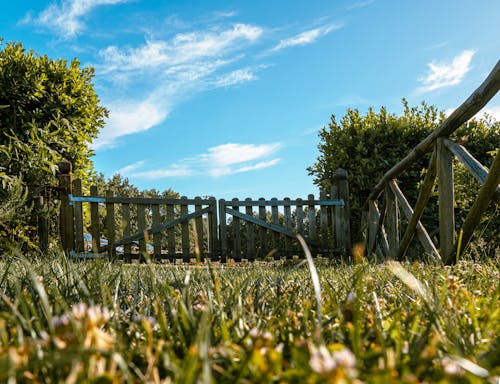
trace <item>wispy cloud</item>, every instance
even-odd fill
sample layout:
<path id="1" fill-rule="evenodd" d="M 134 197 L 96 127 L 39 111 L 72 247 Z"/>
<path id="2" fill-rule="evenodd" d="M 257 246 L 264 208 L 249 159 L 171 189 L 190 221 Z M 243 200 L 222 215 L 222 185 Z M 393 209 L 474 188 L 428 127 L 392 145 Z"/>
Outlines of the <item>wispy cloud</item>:
<path id="1" fill-rule="evenodd" d="M 52 3 L 36 17 L 28 15 L 22 22 L 27 23 L 33 22 L 38 25 L 48 28 L 54 31 L 60 36 L 64 38 L 70 38 L 75 36 L 85 28 L 85 24 L 81 19 L 95 8 L 104 5 L 112 5 L 126 2 L 131 0 L 64 0 Z"/>
<path id="2" fill-rule="evenodd" d="M 143 171 L 139 170 L 146 165 L 144 161 L 137 162 L 126 166 L 116 172 L 125 176 L 150 179 L 157 179 L 173 177 L 182 177 L 208 175 L 213 178 L 215 178 L 267 168 L 276 165 L 281 160 L 274 156 L 281 146 L 281 143 L 259 144 L 228 143 L 210 148 L 204 153 L 182 159 L 166 168 Z"/>
<path id="3" fill-rule="evenodd" d="M 310 44 L 314 42 L 319 38 L 326 35 L 334 30 L 341 28 L 341 24 L 332 24 L 305 31 L 294 36 L 286 39 L 281 40 L 275 47 L 270 50 L 272 52 L 278 51 L 283 49 L 292 47 L 297 46 L 301 46 Z"/>
<path id="4" fill-rule="evenodd" d="M 217 78 L 213 84 L 217 87 L 226 87 L 254 80 L 256 79 L 256 75 L 254 74 L 253 70 L 249 68 L 240 69 L 223 75 Z"/>
<path id="5" fill-rule="evenodd" d="M 375 2 L 375 0 L 366 0 L 362 1 L 359 1 L 352 4 L 347 7 L 346 10 L 350 11 L 356 9 L 363 8 Z"/>
<path id="6" fill-rule="evenodd" d="M 423 93 L 433 91 L 441 88 L 453 86 L 459 84 L 464 78 L 471 68 L 470 65 L 475 51 L 471 50 L 464 50 L 462 53 L 453 58 L 452 62 L 428 62 L 429 72 L 426 76 L 419 79 L 422 85 L 417 89 L 416 93 Z"/>

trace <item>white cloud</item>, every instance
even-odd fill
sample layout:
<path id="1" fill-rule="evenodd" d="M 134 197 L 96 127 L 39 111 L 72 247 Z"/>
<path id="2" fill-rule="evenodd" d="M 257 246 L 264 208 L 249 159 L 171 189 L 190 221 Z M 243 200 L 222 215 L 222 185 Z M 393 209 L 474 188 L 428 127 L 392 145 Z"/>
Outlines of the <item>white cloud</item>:
<path id="1" fill-rule="evenodd" d="M 167 67 L 174 67 L 198 62 L 212 58 L 219 58 L 226 55 L 231 51 L 241 48 L 241 43 L 253 43 L 264 33 L 262 28 L 246 24 L 235 24 L 230 28 L 217 33 L 212 31 L 198 31 L 177 34 L 170 40 L 147 41 L 144 45 L 137 48 L 128 48 L 121 50 L 115 46 L 108 47 L 100 52 L 103 62 L 99 69 L 103 72 L 144 70 L 144 68 Z"/>
<path id="2" fill-rule="evenodd" d="M 262 28 L 245 24 L 235 24 L 224 28 L 212 28 L 208 30 L 177 34 L 167 40 L 150 40 L 138 47 L 119 48 L 113 45 L 99 52 L 103 62 L 96 65 L 96 73 L 102 81 L 112 83 L 110 89 L 122 88 L 124 92 L 130 95 L 130 99 L 118 103 L 114 101 L 106 105 L 110 111 L 110 118 L 94 144 L 94 149 L 103 149 L 115 145 L 118 138 L 122 136 L 145 131 L 163 122 L 167 117 L 172 108 L 193 94 L 209 89 L 251 81 L 256 79 L 252 68 L 237 69 L 224 73 L 224 67 L 236 64 L 242 57 L 239 51 L 258 40 L 263 32 Z M 140 91 L 149 93 L 141 98 Z"/>
<path id="3" fill-rule="evenodd" d="M 242 69 L 236 70 L 227 74 L 225 74 L 216 79 L 214 83 L 215 87 L 226 87 L 234 85 L 241 83 L 255 80 L 256 78 L 255 74 L 253 73 L 251 69 L 245 68 L 247 69 Z"/>
<path id="4" fill-rule="evenodd" d="M 142 167 L 145 163 L 145 161 L 143 160 L 141 160 L 123 167 L 119 169 L 115 172 L 115 174 L 126 175 L 130 174 L 131 172 L 136 170 Z"/>
<path id="5" fill-rule="evenodd" d="M 282 49 L 296 46 L 300 46 L 310 44 L 314 42 L 319 38 L 329 33 L 334 30 L 341 28 L 341 25 L 331 24 L 333 25 L 327 25 L 322 27 L 309 30 L 296 35 L 290 38 L 285 39 L 280 41 L 278 45 L 271 49 L 271 51 L 277 51 Z"/>
<path id="6" fill-rule="evenodd" d="M 63 37 L 72 37 L 79 33 L 85 26 L 81 19 L 95 8 L 104 5 L 112 5 L 126 2 L 130 0 L 63 0 L 59 3 L 55 2 L 51 4 L 34 19 L 29 16 L 22 22 L 33 22 L 37 24 L 53 30 Z"/>
<path id="7" fill-rule="evenodd" d="M 152 179 L 158 179 L 172 177 L 182 177 L 207 175 L 214 178 L 252 171 L 267 168 L 275 165 L 281 160 L 278 158 L 272 158 L 282 145 L 279 143 L 263 144 L 259 145 L 253 144 L 228 143 L 210 148 L 204 153 L 182 159 L 166 168 L 144 171 L 138 170 L 145 166 L 145 162 L 141 161 L 126 166 L 117 172 L 126 176 L 132 177 Z"/>
<path id="8" fill-rule="evenodd" d="M 92 144 L 92 148 L 96 150 L 106 147 L 113 147 L 116 141 L 119 137 L 145 131 L 165 120 L 168 115 L 169 110 L 167 105 L 161 105 L 158 100 L 147 100 L 136 103 L 131 101 L 121 104 L 112 105 L 108 106 L 110 111 L 108 119 L 105 126 L 101 130 L 97 139 Z"/>
<path id="9" fill-rule="evenodd" d="M 451 63 L 440 63 L 434 62 L 428 63 L 429 71 L 428 75 L 418 80 L 423 84 L 423 85 L 417 89 L 417 93 L 423 93 L 432 91 L 440 88 L 452 86 L 459 84 L 463 79 L 471 67 L 470 66 L 472 58 L 475 53 L 473 50 L 465 50 L 460 54 L 452 59 Z"/>
<path id="10" fill-rule="evenodd" d="M 364 8 L 365 7 L 375 2 L 375 0 L 364 0 L 366 1 L 362 1 L 356 2 L 347 7 L 346 10 L 350 11 L 354 9 Z"/>

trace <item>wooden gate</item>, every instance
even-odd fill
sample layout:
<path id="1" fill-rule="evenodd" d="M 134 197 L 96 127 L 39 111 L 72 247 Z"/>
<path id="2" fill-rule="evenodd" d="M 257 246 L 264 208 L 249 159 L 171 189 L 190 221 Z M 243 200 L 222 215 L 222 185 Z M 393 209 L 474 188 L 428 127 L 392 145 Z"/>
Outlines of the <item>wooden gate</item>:
<path id="1" fill-rule="evenodd" d="M 138 259 L 147 254 L 154 260 L 166 259 L 172 261 L 176 259 L 205 258 L 219 258 L 217 228 L 217 206 L 215 198 L 203 199 L 199 197 L 192 199 L 185 197 L 178 199 L 170 198 L 121 197 L 113 196 L 109 191 L 103 196 L 99 194 L 96 186 L 91 187 L 89 196 L 82 195 L 80 180 L 75 180 L 70 191 L 66 196 L 67 205 L 63 203 L 61 215 L 63 244 L 65 251 L 75 257 L 88 257 L 103 256 L 115 258 Z"/>
<path id="2" fill-rule="evenodd" d="M 306 240 L 313 254 L 328 256 L 347 253 L 350 249 L 350 242 L 347 175 L 345 171 L 337 170 L 336 181 L 329 194 L 322 193 L 318 200 L 312 194 L 306 199 L 251 199 L 226 201 L 222 199 L 217 203 L 215 198 L 157 198 L 113 196 L 111 192 L 100 194 L 96 186 L 91 186 L 89 195 L 83 195 L 81 179 L 72 181 L 70 172 L 60 175 L 61 205 L 60 223 L 62 244 L 67 254 L 78 258 L 97 257 L 122 258 L 126 260 L 139 259 L 148 254 L 155 260 L 183 260 L 208 258 L 213 260 L 242 259 L 252 260 L 270 255 L 277 257 L 289 257 L 293 255 L 303 255 L 295 236 L 300 233 Z M 72 169 L 61 165 L 60 169 Z M 245 207 L 244 212 L 240 212 L 240 207 Z"/>
<path id="3" fill-rule="evenodd" d="M 335 254 L 345 253 L 346 248 L 345 241 L 346 237 L 334 231 L 336 221 L 341 224 L 345 210 L 345 204 L 343 199 L 330 199 L 323 195 L 317 201 L 311 193 L 306 200 L 300 199 L 292 200 L 288 198 L 281 200 L 275 198 L 268 200 L 262 198 L 258 200 L 247 199 L 243 201 L 236 199 L 229 201 L 219 200 L 220 234 L 222 254 L 227 255 L 235 260 L 271 257 L 277 258 L 304 254 L 296 238 L 297 234 L 303 236 L 313 254 L 328 256 Z M 242 213 L 239 208 L 245 208 Z"/>

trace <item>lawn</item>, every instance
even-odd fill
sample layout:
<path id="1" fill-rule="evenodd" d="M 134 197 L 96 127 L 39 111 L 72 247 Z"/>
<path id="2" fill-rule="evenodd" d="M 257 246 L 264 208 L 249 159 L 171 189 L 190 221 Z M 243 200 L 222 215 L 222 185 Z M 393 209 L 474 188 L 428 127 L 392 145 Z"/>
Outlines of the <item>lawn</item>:
<path id="1" fill-rule="evenodd" d="M 500 374 L 500 284 L 499 260 L 479 263 L 463 262 L 451 267 L 420 263 L 407 264 L 389 263 L 375 265 L 364 262 L 351 265 L 316 258 L 313 265 L 301 260 L 232 265 L 204 264 L 190 266 L 149 264 L 139 265 L 102 261 L 70 261 L 59 255 L 29 258 L 15 253 L 0 259 L 0 382 L 76 383 L 81 382 L 108 383 L 263 383 L 267 382 L 318 383 L 498 383 Z"/>

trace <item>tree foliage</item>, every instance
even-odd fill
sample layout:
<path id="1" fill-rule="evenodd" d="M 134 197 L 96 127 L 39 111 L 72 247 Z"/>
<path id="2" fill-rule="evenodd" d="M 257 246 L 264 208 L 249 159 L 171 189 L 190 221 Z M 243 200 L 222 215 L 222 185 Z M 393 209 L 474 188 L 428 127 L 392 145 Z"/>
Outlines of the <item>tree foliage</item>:
<path id="1" fill-rule="evenodd" d="M 436 108 L 423 103 L 417 107 L 409 107 L 407 101 L 403 99 L 403 113 L 399 115 L 388 113 L 384 106 L 376 113 L 371 107 L 363 117 L 357 109 L 349 109 L 339 123 L 333 114 L 328 126 L 322 128 L 319 134 L 320 140 L 318 147 L 320 154 L 315 163 L 308 168 L 309 174 L 314 176 L 314 183 L 327 191 L 333 183 L 334 172 L 338 168 L 345 168 L 349 174 L 351 218 L 352 231 L 355 237 L 359 239 L 362 208 L 372 189 L 386 172 L 403 158 L 422 140 L 436 128 L 444 118 L 444 114 L 439 112 Z M 472 120 L 458 129 L 453 138 L 462 143 L 476 159 L 486 166 L 491 164 L 492 158 L 489 152 L 500 145 L 500 123 L 486 117 L 478 120 Z M 414 204 L 418 194 L 418 186 L 422 179 L 429 162 L 429 153 L 397 178 L 410 204 Z M 472 201 L 477 189 L 463 188 L 464 185 L 473 185 L 472 177 L 459 169 L 457 176 L 457 207 L 462 208 L 469 205 L 467 201 Z M 426 210 L 427 221 L 432 229 L 437 227 L 437 211 Z M 461 221 L 465 214 L 461 209 L 457 211 L 457 224 Z"/>
<path id="2" fill-rule="evenodd" d="M 28 194 L 28 207 L 34 198 L 56 184 L 57 162 L 65 159 L 71 162 L 76 176 L 88 175 L 92 171 L 91 152 L 89 145 L 103 125 L 107 112 L 100 104 L 92 83 L 94 73 L 92 68 L 88 67 L 81 68 L 79 61 L 75 59 L 69 63 L 62 59 L 54 60 L 27 50 L 19 43 L 10 43 L 4 44 L 0 42 L 0 197 L 5 198 L 9 192 L 11 184 L 20 182 Z M 18 216 L 20 224 L 27 225 L 30 208 Z"/>

